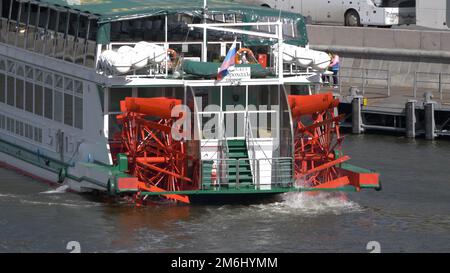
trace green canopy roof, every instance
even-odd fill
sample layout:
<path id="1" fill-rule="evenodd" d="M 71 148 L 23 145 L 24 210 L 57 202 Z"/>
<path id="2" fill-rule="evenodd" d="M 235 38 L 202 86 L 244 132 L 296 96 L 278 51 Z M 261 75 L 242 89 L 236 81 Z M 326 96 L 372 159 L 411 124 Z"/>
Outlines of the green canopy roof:
<path id="1" fill-rule="evenodd" d="M 40 0 L 41 3 L 46 3 L 59 6 L 66 7 L 99 16 L 99 22 L 100 26 L 97 40 L 100 44 L 109 42 L 109 23 L 115 21 L 144 17 L 170 14 L 185 13 L 201 16 L 203 9 L 203 0 Z M 208 0 L 208 13 L 229 13 L 242 14 L 245 22 L 256 22 L 262 17 L 279 17 L 283 20 L 291 20 L 296 23 L 300 35 L 295 39 L 288 40 L 287 42 L 298 45 L 304 45 L 308 43 L 306 28 L 304 17 L 299 14 L 288 12 L 281 12 L 278 10 L 263 7 L 247 5 L 231 0 Z M 250 39 L 246 43 L 251 44 Z"/>
<path id="2" fill-rule="evenodd" d="M 63 6 L 89 13 L 100 15 L 100 23 L 125 19 L 162 14 L 169 14 L 187 12 L 201 14 L 203 7 L 203 0 L 113 0 L 42 0 L 39 2 Z M 208 0 L 208 11 L 212 13 L 219 12 L 232 12 L 249 14 L 253 14 L 259 16 L 280 16 L 279 11 L 263 7 L 245 5 L 232 0 Z M 285 18 L 297 18 L 302 16 L 288 12 L 284 12 L 280 15 Z"/>

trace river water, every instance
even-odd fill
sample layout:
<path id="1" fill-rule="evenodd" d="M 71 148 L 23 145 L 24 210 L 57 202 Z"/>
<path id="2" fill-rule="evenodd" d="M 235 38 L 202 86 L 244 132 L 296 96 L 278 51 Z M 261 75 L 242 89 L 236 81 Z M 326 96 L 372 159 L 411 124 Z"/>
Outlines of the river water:
<path id="1" fill-rule="evenodd" d="M 0 252 L 69 252 L 66 248 L 69 241 L 78 241 L 82 252 L 369 252 L 366 248 L 369 241 L 378 241 L 382 252 L 450 252 L 450 141 L 430 142 L 419 140 L 408 140 L 402 137 L 369 135 L 359 136 L 347 135 L 343 151 L 351 156 L 353 164 L 377 170 L 382 174 L 383 191 L 366 190 L 358 193 L 309 195 L 297 193 L 283 195 L 278 202 L 249 205 L 206 205 L 186 206 L 164 205 L 140 208 L 125 204 L 115 204 L 88 196 L 67 192 L 64 187 L 53 187 L 5 169 L 0 169 Z"/>

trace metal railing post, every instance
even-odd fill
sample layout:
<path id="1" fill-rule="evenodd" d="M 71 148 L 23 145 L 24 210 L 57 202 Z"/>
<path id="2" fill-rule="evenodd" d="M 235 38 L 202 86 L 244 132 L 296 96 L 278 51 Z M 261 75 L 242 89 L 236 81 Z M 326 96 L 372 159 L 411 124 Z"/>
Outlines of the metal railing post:
<path id="1" fill-rule="evenodd" d="M 365 93 L 366 79 L 366 75 L 367 77 L 366 73 L 368 70 L 364 68 L 363 67 L 362 76 L 362 92 L 363 96 Z"/>
<path id="2" fill-rule="evenodd" d="M 236 170 L 236 188 L 239 189 L 239 185 L 240 183 L 239 179 L 240 179 L 239 175 L 239 171 L 240 159 L 237 159 Z"/>
<path id="3" fill-rule="evenodd" d="M 257 184 L 259 190 L 260 187 L 260 159 L 258 159 L 257 162 Z"/>
<path id="4" fill-rule="evenodd" d="M 414 73 L 414 77 L 413 92 L 413 97 L 416 98 L 417 94 L 417 71 L 415 71 Z"/>
<path id="5" fill-rule="evenodd" d="M 201 187 L 200 187 L 203 191 L 204 187 L 203 178 L 203 169 L 204 171 L 203 164 L 203 160 L 200 160 L 200 171 L 199 178 L 200 178 L 199 180 L 201 184 Z"/>
<path id="6" fill-rule="evenodd" d="M 390 71 L 388 68 L 387 73 L 387 87 L 388 97 L 392 96 L 391 95 L 391 78 Z"/>

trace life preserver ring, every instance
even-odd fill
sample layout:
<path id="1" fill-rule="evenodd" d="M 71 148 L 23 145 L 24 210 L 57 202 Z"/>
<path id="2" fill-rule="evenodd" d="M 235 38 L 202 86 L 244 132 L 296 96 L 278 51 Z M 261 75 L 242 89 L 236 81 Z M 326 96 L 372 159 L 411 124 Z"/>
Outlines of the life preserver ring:
<path id="1" fill-rule="evenodd" d="M 235 63 L 237 64 L 241 64 L 243 63 L 242 58 L 244 55 L 245 53 L 247 57 L 246 58 L 248 62 L 248 63 L 252 64 L 256 63 L 256 59 L 254 54 L 252 50 L 248 48 L 240 48 L 237 52 L 235 59 Z"/>
<path id="2" fill-rule="evenodd" d="M 171 59 L 176 59 L 177 57 L 177 52 L 173 49 L 169 48 L 168 50 L 167 48 L 167 52 Z"/>

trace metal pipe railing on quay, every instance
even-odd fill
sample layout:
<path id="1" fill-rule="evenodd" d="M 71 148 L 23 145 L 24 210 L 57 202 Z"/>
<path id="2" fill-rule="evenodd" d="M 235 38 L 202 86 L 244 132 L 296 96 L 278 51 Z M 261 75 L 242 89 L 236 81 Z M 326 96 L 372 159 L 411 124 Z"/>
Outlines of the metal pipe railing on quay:
<path id="1" fill-rule="evenodd" d="M 445 82 L 444 78 L 450 79 L 450 74 L 448 73 L 434 72 L 436 73 L 430 72 L 415 72 L 414 75 L 413 97 L 416 98 L 419 85 L 428 84 L 435 85 L 438 87 L 436 88 L 430 88 L 426 87 L 425 89 L 437 90 L 439 94 L 439 98 L 442 102 L 444 90 L 449 90 L 450 88 L 450 80 Z M 426 80 L 422 80 L 422 76 L 425 76 Z M 444 87 L 449 86 L 449 89 Z M 433 79 L 434 76 L 434 81 Z"/>
<path id="2" fill-rule="evenodd" d="M 361 83 L 356 87 L 361 87 L 362 94 L 365 94 L 366 88 L 370 86 L 371 88 L 382 89 L 386 89 L 387 93 L 387 97 L 391 95 L 391 75 L 390 70 L 372 69 L 364 68 L 342 67 L 338 73 L 338 77 L 339 83 L 338 82 L 339 93 L 342 94 L 342 87 L 344 86 L 343 79 L 349 80 L 349 86 L 353 86 L 351 81 L 354 79 L 360 79 Z M 369 85 L 369 81 L 384 81 L 386 82 L 385 86 L 379 86 Z M 380 73 L 385 73 L 387 77 L 382 77 L 370 76 L 371 72 Z M 361 76 L 357 76 L 353 75 L 353 71 L 359 71 Z M 343 75 L 343 71 L 347 71 L 345 70 L 350 71 L 349 75 Z M 330 75 L 330 79 L 332 79 L 333 75 Z"/>

